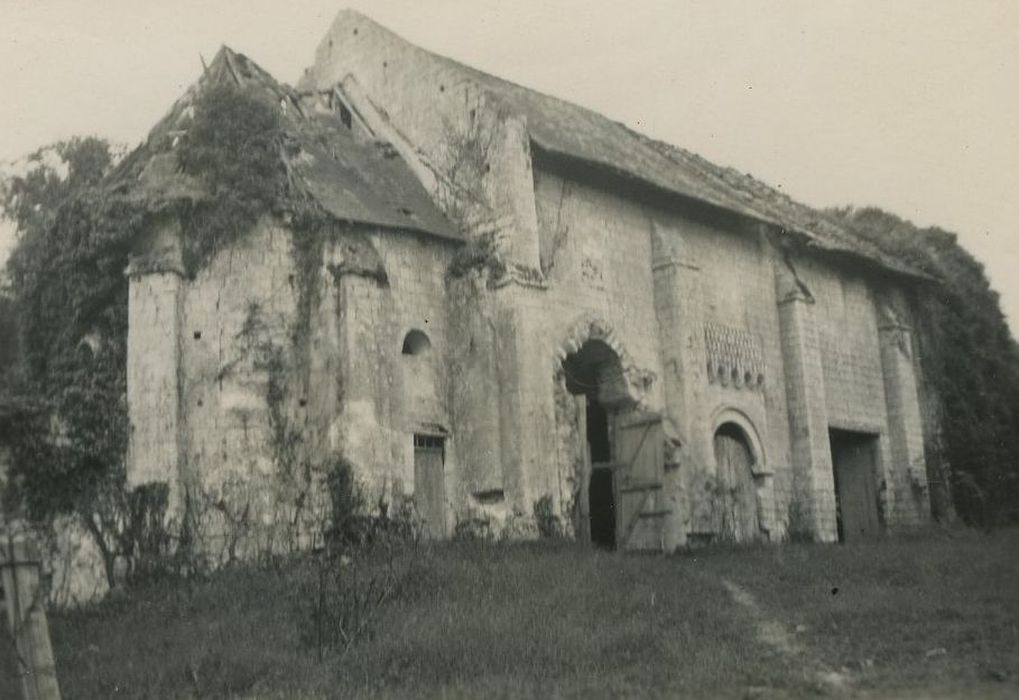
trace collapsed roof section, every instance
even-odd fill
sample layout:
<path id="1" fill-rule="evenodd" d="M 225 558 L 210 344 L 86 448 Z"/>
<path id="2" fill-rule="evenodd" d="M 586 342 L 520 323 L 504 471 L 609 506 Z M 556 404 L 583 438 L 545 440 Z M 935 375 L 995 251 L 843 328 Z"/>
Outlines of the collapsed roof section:
<path id="1" fill-rule="evenodd" d="M 278 82 L 248 58 L 223 46 L 201 76 L 173 106 L 167 115 L 151 130 L 145 142 L 127 157 L 107 180 L 111 190 L 131 199 L 145 201 L 155 209 L 177 200 L 201 201 L 209 197 L 202 183 L 181 171 L 175 149 L 191 124 L 196 102 L 204 89 L 229 84 L 278 107 L 287 147 L 281 157 L 294 185 L 336 220 L 419 232 L 446 239 L 461 240 L 460 234 L 437 208 L 427 192 L 389 143 L 358 137 L 338 114 L 302 100 L 292 88 Z"/>

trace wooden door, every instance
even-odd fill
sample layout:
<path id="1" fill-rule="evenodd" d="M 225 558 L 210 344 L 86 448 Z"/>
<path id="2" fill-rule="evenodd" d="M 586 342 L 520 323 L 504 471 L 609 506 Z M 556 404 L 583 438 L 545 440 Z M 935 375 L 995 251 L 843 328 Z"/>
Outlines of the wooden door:
<path id="1" fill-rule="evenodd" d="M 444 447 L 442 438 L 416 435 L 414 455 L 414 485 L 415 503 L 418 515 L 422 521 L 422 532 L 427 537 L 437 539 L 444 538 L 446 533 L 444 474 Z"/>
<path id="2" fill-rule="evenodd" d="M 664 462 L 664 430 L 661 416 L 653 413 L 634 413 L 616 418 L 615 485 L 617 509 L 617 546 L 622 549 L 637 550 L 658 550 L 664 546 L 664 519 L 669 511 L 663 507 L 662 497 Z"/>
<path id="3" fill-rule="evenodd" d="M 851 542 L 875 536 L 881 531 L 877 509 L 877 496 L 874 480 L 877 436 L 833 430 L 831 434 L 832 456 L 836 496 L 836 510 L 839 540 L 845 542 Z"/>
<path id="4" fill-rule="evenodd" d="M 717 469 L 717 490 L 715 503 L 718 511 L 716 520 L 720 537 L 725 540 L 740 542 L 752 541 L 760 535 L 760 530 L 756 487 L 752 470 L 753 456 L 745 440 L 736 429 L 728 430 L 724 426 L 715 434 L 714 447 Z"/>

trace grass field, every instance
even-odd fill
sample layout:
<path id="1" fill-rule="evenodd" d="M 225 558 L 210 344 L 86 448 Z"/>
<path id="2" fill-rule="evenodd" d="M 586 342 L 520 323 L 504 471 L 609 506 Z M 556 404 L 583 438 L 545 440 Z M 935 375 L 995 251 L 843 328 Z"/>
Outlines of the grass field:
<path id="1" fill-rule="evenodd" d="M 311 613 L 316 609 L 316 564 L 300 559 L 274 569 L 231 568 L 200 582 L 158 581 L 89 610 L 51 614 L 50 623 L 62 690 L 67 698 L 145 697 L 599 697 L 1019 697 L 1019 530 L 985 534 L 969 531 L 943 532 L 853 546 L 794 545 L 659 556 L 626 556 L 560 543 L 515 544 L 451 543 L 400 551 L 395 560 L 404 584 L 379 608 L 369 632 L 345 649 L 333 648 L 319 655 Z M 369 552 L 343 570 L 365 572 L 391 561 Z M 0 678 L 0 698 L 17 697 L 15 685 Z"/>

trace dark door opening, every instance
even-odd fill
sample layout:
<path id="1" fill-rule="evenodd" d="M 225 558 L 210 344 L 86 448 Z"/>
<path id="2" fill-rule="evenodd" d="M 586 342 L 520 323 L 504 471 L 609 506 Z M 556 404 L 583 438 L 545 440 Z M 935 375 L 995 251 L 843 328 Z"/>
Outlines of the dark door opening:
<path id="1" fill-rule="evenodd" d="M 878 435 L 832 429 L 829 433 L 831 446 L 836 503 L 836 520 L 839 542 L 859 541 L 879 534 L 880 527 L 875 479 Z"/>
<path id="2" fill-rule="evenodd" d="M 589 489 L 590 506 L 591 538 L 592 543 L 598 546 L 612 548 L 616 545 L 616 522 L 614 484 L 613 471 L 609 468 L 595 466 L 592 471 Z"/>
<path id="3" fill-rule="evenodd" d="M 563 362 L 567 391 L 576 396 L 583 396 L 584 410 L 583 419 L 587 450 L 585 459 L 591 471 L 581 489 L 583 525 L 579 529 L 582 533 L 586 527 L 592 544 L 613 549 L 616 545 L 618 513 L 618 485 L 612 461 L 613 451 L 609 416 L 603 401 L 611 404 L 613 399 L 618 400 L 621 393 L 618 385 L 623 374 L 616 352 L 602 341 L 589 339 L 576 351 L 568 355 Z"/>
<path id="4" fill-rule="evenodd" d="M 611 461 L 610 446 L 608 432 L 608 415 L 596 398 L 588 395 L 586 403 L 586 421 L 587 439 L 590 449 L 591 463 L 607 463 Z"/>
<path id="5" fill-rule="evenodd" d="M 590 530 L 592 543 L 598 546 L 612 548 L 616 543 L 616 519 L 614 474 L 612 468 L 606 465 L 610 462 L 611 454 L 608 432 L 608 417 L 604 409 L 593 396 L 587 396 L 586 413 L 587 438 L 592 466 L 589 493 Z"/>

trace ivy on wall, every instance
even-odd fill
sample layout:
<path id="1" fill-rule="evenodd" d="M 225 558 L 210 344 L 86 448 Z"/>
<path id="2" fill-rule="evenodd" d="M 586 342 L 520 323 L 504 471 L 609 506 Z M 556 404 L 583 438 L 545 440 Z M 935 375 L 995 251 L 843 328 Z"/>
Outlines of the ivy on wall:
<path id="1" fill-rule="evenodd" d="M 284 216 L 306 235 L 295 236 L 293 252 L 299 279 L 299 317 L 306 319 L 314 303 L 322 257 L 324 219 L 316 205 L 293 184 L 285 158 L 295 146 L 288 141 L 277 104 L 232 86 L 212 85 L 199 91 L 187 132 L 172 145 L 181 173 L 199 183 L 208 196 L 168 198 L 159 188 L 136 186 L 149 159 L 162 155 L 158 133 L 115 168 L 109 144 L 97 138 L 74 139 L 55 147 L 68 166 L 66 178 L 43 163 L 3 187 L 1 205 L 20 232 L 8 266 L 10 282 L 7 306 L 13 308 L 19 338 L 16 368 L 4 367 L 5 403 L 15 405 L 5 437 L 13 458 L 11 488 L 23 514 L 42 524 L 62 515 L 77 515 L 111 558 L 123 554 L 124 531 L 133 520 L 125 483 L 125 462 L 129 428 L 126 400 L 127 322 L 128 281 L 124 274 L 132 244 L 147 229 L 154 213 L 176 215 L 182 222 L 185 273 L 195 276 L 217 253 L 238 240 L 264 215 Z M 307 333 L 307 322 L 295 332 L 295 339 Z"/>

